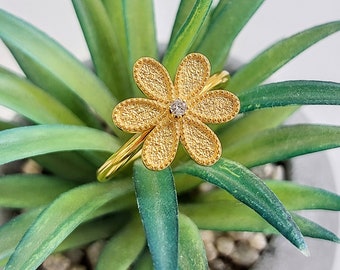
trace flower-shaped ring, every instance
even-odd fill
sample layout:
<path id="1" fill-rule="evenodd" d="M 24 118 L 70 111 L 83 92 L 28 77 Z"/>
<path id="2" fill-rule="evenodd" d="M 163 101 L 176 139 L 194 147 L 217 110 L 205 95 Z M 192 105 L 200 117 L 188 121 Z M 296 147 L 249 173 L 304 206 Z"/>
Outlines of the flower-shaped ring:
<path id="1" fill-rule="evenodd" d="M 114 109 L 112 115 L 114 123 L 125 132 L 138 133 L 105 163 L 98 171 L 98 178 L 107 179 L 119 167 L 135 156 L 141 154 L 144 165 L 150 170 L 162 170 L 171 164 L 175 157 L 180 141 L 192 159 L 199 164 L 208 166 L 213 164 L 220 158 L 222 150 L 219 139 L 205 123 L 224 123 L 234 118 L 240 110 L 240 100 L 232 93 L 225 90 L 209 90 L 226 81 L 229 74 L 226 71 L 210 76 L 210 63 L 204 55 L 197 53 L 191 53 L 184 58 L 178 67 L 173 84 L 165 67 L 153 58 L 145 57 L 138 59 L 134 66 L 133 73 L 136 84 L 148 98 L 132 98 L 121 102 Z M 142 151 L 138 151 L 143 142 Z"/>

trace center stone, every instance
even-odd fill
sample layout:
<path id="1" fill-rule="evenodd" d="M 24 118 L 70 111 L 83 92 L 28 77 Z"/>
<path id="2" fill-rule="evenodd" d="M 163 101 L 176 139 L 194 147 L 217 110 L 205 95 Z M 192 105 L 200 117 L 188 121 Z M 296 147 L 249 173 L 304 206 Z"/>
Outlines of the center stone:
<path id="1" fill-rule="evenodd" d="M 182 117 L 185 113 L 187 109 L 187 107 L 186 103 L 182 100 L 178 98 L 172 102 L 170 106 L 170 110 L 171 114 L 172 114 L 176 117 Z"/>

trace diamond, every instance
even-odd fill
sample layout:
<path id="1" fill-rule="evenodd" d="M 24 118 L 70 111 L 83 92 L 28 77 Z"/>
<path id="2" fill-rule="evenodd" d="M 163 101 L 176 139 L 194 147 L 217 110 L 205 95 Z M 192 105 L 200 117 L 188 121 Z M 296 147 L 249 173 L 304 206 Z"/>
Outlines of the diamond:
<path id="1" fill-rule="evenodd" d="M 172 102 L 170 106 L 170 110 L 171 114 L 172 114 L 176 117 L 182 117 L 185 113 L 187 109 L 187 107 L 186 103 L 182 100 L 178 98 Z"/>

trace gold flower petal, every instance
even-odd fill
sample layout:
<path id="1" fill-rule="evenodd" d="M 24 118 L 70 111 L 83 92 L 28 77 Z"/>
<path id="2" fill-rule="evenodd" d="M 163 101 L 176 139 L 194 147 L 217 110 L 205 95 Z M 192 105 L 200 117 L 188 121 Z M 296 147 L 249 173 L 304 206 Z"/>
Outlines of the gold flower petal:
<path id="1" fill-rule="evenodd" d="M 188 55 L 183 59 L 178 68 L 175 79 L 175 91 L 178 92 L 180 98 L 187 101 L 188 98 L 196 96 L 202 89 L 209 78 L 210 74 L 210 64 L 208 60 L 204 55 L 197 53 L 193 53 Z"/>
<path id="2" fill-rule="evenodd" d="M 159 116 L 164 113 L 165 109 L 159 102 L 152 100 L 141 98 L 133 98 L 120 102 L 114 109 L 112 113 L 113 122 L 121 129 L 127 132 L 133 133 L 138 132 L 142 132 L 149 129 L 153 127 L 157 124 Z"/>
<path id="3" fill-rule="evenodd" d="M 167 71 L 164 66 L 154 59 L 147 57 L 143 57 L 136 61 L 133 69 L 134 79 L 137 85 L 144 94 L 150 98 L 156 100 L 163 102 L 166 102 L 174 98 L 174 89 L 173 84 L 169 75 Z"/>
<path id="4" fill-rule="evenodd" d="M 190 103 L 190 112 L 198 118 L 205 123 L 221 123 L 229 121 L 235 117 L 238 113 L 240 109 L 240 103 L 238 97 L 232 93 L 227 91 L 221 90 L 215 90 L 204 93 Z"/>
<path id="5" fill-rule="evenodd" d="M 175 157 L 177 151 L 179 140 L 179 121 L 171 121 L 168 116 L 161 121 L 150 133 L 147 137 L 144 143 L 142 150 L 142 159 L 144 164 L 148 169 L 155 170 L 161 170 L 169 166 Z"/>
<path id="6" fill-rule="evenodd" d="M 220 142 L 218 138 L 212 130 L 207 126 L 200 121 L 192 117 L 186 116 L 183 119 L 183 124 L 181 138 L 181 142 L 193 160 L 194 160 L 199 164 L 209 166 L 207 165 L 212 165 L 220 158 L 222 150 Z"/>

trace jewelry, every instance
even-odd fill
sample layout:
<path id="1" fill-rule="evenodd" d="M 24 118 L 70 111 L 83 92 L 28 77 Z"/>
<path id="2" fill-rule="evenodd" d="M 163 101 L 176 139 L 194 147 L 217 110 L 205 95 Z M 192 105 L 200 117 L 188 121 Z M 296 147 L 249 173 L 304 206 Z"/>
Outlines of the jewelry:
<path id="1" fill-rule="evenodd" d="M 136 134 L 104 163 L 96 174 L 99 181 L 106 181 L 122 166 L 141 156 L 144 164 L 149 170 L 162 170 L 171 164 L 175 157 L 180 141 L 192 159 L 199 164 L 208 166 L 213 164 L 220 158 L 222 150 L 220 142 L 217 136 L 205 123 L 223 123 L 231 120 L 238 114 L 240 107 L 239 98 L 232 93 L 225 90 L 210 90 L 228 80 L 230 74 L 225 71 L 210 76 L 210 63 L 204 55 L 197 53 L 191 53 L 184 58 L 179 66 L 173 83 L 165 67 L 153 58 L 143 57 L 136 61 L 133 70 L 134 80 L 142 92 L 149 98 L 131 98 L 123 101 L 115 107 L 112 114 L 113 122 L 123 131 Z"/>

